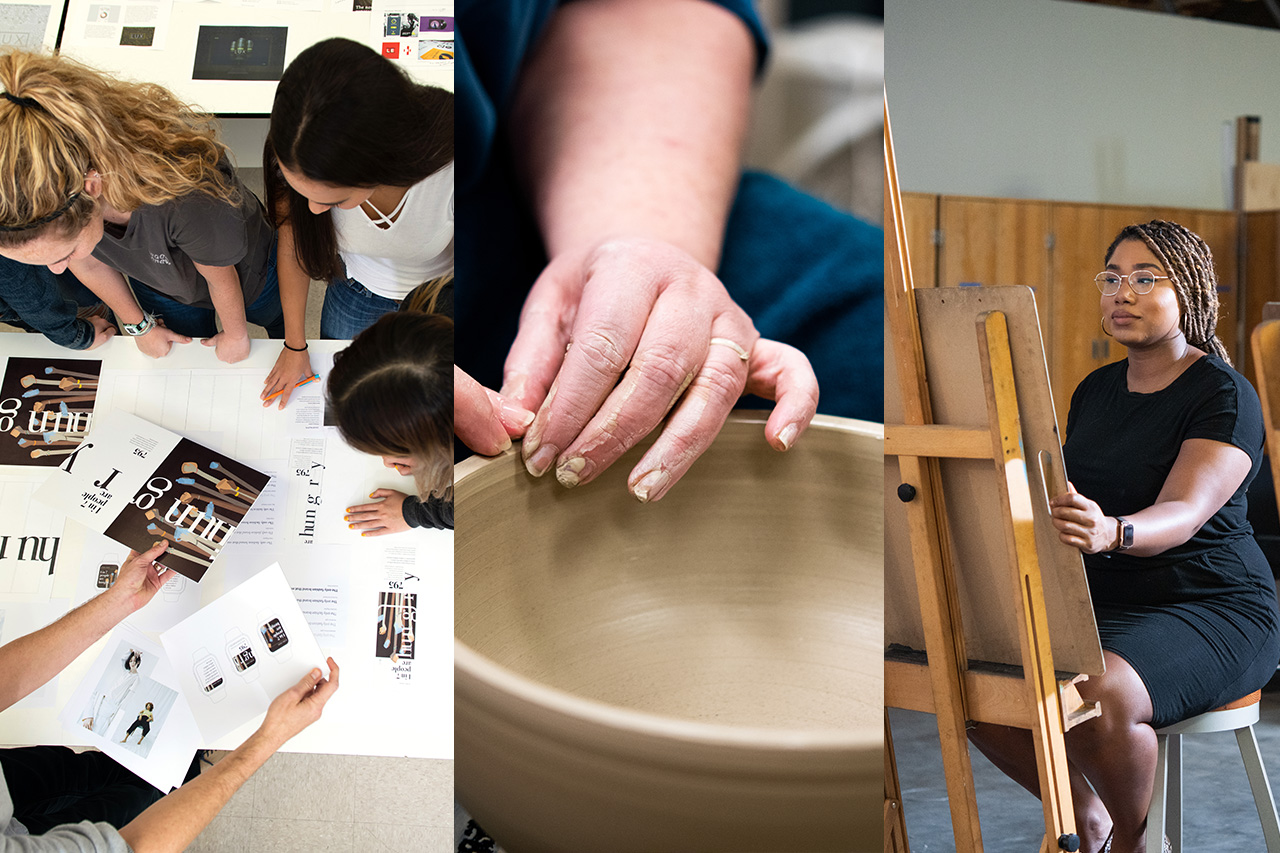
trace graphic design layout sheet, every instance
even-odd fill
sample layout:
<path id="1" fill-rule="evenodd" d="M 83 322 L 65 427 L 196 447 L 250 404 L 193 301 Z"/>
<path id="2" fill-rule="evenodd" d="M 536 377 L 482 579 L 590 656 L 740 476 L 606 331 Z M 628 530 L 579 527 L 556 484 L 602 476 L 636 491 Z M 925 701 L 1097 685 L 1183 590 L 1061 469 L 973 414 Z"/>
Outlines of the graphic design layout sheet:
<path id="1" fill-rule="evenodd" d="M 263 406 L 258 395 L 278 353 L 278 344 L 256 340 L 249 358 L 229 368 L 206 347 L 177 345 L 164 360 L 145 359 L 130 340 L 113 340 L 87 358 L 66 359 L 67 352 L 33 335 L 5 335 L 0 353 L 0 416 L 15 419 L 0 435 L 0 638 L 5 642 L 42 626 L 114 585 L 130 554 L 100 508 L 95 529 L 33 498 L 72 453 L 41 464 L 8 431 L 31 422 L 33 398 L 20 393 L 45 386 L 20 381 L 76 373 L 97 385 L 79 427 L 76 443 L 50 449 L 79 450 L 70 466 L 75 475 L 99 448 L 79 448 L 95 430 L 126 413 L 174 435 L 136 456 L 127 438 L 125 458 L 92 476 L 127 506 L 146 535 L 135 548 L 168 537 L 171 551 L 191 555 L 166 559 L 175 569 L 151 602 L 124 623 L 161 649 L 159 637 L 276 563 L 296 602 L 304 631 L 313 635 L 322 660 L 332 655 L 341 668 L 342 685 L 321 720 L 285 745 L 288 751 L 452 758 L 452 532 L 426 529 L 379 537 L 362 537 L 342 520 L 346 507 L 367 502 L 377 488 L 411 492 L 414 482 L 344 444 L 334 427 L 324 425 L 323 384 L 342 341 L 313 341 L 311 364 L 322 380 L 298 389 L 285 410 Z M 214 703 L 222 714 L 235 693 L 251 684 L 265 691 L 267 682 L 244 677 L 278 660 L 266 643 L 280 644 L 271 629 L 265 638 L 253 612 L 244 624 L 224 625 L 172 667 L 176 706 L 186 706 L 177 682 L 220 673 L 227 701 Z M 0 716 L 0 741 L 96 745 L 103 739 L 73 720 L 63 728 L 57 715 L 66 710 L 97 656 L 108 654 L 106 639 L 46 687 Z M 146 763 L 171 736 L 172 711 L 147 719 L 144 707 L 119 709 L 110 732 L 121 746 Z M 236 717 L 227 732 L 200 738 L 202 747 L 232 748 L 253 732 L 258 718 Z M 116 492 L 135 460 L 143 464 L 141 485 Z M 221 519 L 231 523 L 235 535 L 202 536 Z M 175 470 L 158 472 L 171 486 L 155 482 L 157 465 L 171 463 Z M 282 618 L 280 625 L 292 645 L 295 630 Z M 383 723 L 368 725 L 372 707 Z M 191 657 L 200 646 L 208 652 L 198 661 Z M 43 409 L 62 410 L 51 398 Z M 16 618 L 40 610 L 40 619 Z M 239 515 L 237 500 L 250 506 Z"/>
<path id="2" fill-rule="evenodd" d="M 180 695 L 176 676 L 159 645 L 131 626 L 121 625 L 107 637 L 103 648 L 59 716 L 62 725 L 164 792 L 181 784 L 194 752 L 200 745 L 200 734 L 186 700 Z"/>
<path id="3" fill-rule="evenodd" d="M 67 513 L 69 518 L 141 553 L 160 540 L 169 541 L 169 548 L 157 563 L 199 582 L 212 565 L 267 486 L 269 476 L 127 412 L 115 410 L 98 417 L 94 427 L 36 494 L 36 499 Z"/>

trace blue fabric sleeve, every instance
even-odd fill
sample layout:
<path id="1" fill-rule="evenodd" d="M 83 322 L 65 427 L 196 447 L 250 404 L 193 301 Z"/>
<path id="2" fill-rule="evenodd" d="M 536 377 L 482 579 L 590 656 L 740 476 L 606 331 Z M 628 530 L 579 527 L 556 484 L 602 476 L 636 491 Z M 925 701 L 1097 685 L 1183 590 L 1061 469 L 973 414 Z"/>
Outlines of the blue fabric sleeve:
<path id="1" fill-rule="evenodd" d="M 45 267 L 26 265 L 0 257 L 0 319 L 10 322 L 19 321 L 32 329 L 41 333 L 55 343 L 71 349 L 80 350 L 88 348 L 94 340 L 94 328 L 88 321 L 77 318 L 77 306 L 59 290 L 59 278 Z M 80 285 L 69 272 L 61 275 L 74 286 Z"/>

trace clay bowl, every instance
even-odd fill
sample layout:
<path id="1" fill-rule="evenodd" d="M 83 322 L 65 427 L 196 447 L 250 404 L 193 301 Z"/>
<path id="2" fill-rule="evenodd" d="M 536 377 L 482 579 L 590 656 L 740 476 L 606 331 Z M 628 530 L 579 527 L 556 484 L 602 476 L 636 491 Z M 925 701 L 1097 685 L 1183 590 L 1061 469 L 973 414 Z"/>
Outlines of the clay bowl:
<path id="1" fill-rule="evenodd" d="M 868 851 L 881 850 L 883 779 L 883 607 L 882 426 L 820 417 L 791 451 L 777 454 L 763 441 L 763 414 L 735 413 L 712 447 L 659 503 L 640 505 L 625 490 L 625 478 L 641 454 L 635 449 L 597 481 L 573 490 L 527 475 L 515 450 L 494 459 L 471 458 L 456 468 L 455 609 L 455 782 L 458 799 L 508 852 Z"/>

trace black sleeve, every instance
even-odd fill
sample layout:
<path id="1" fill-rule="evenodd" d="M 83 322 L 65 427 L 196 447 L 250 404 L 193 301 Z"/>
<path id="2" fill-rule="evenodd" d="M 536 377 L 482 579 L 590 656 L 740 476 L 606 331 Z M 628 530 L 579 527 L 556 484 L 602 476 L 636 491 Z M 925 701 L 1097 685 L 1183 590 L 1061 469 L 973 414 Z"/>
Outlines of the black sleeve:
<path id="1" fill-rule="evenodd" d="M 452 501 L 429 496 L 425 502 L 412 495 L 407 495 L 402 505 L 402 515 L 411 528 L 454 529 Z"/>

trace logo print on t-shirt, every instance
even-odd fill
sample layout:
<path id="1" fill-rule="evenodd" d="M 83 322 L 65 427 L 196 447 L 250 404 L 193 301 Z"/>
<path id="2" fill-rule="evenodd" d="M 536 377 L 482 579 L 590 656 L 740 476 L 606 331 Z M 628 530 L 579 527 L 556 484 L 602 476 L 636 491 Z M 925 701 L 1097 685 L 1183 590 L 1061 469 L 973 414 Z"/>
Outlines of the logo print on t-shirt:
<path id="1" fill-rule="evenodd" d="M 172 265 L 171 261 L 167 256 L 163 254 L 149 253 L 151 258 L 154 263 L 161 264 Z"/>

